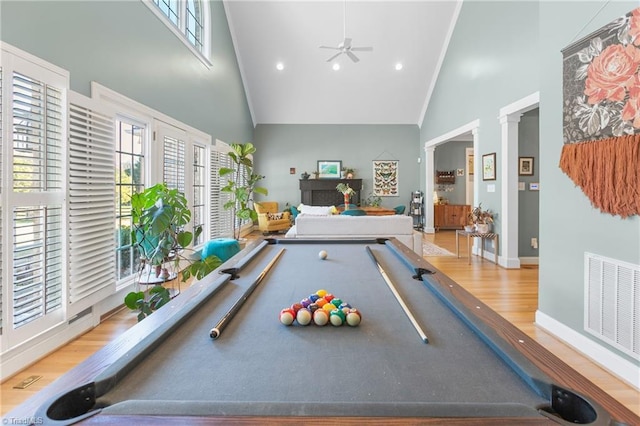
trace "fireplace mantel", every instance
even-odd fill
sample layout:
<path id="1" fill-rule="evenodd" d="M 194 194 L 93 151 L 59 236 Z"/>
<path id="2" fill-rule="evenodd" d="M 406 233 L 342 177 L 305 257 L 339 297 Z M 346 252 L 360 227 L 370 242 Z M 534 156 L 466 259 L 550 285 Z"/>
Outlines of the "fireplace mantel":
<path id="1" fill-rule="evenodd" d="M 360 194 L 362 187 L 362 179 L 304 179 L 300 180 L 301 200 L 302 204 L 308 205 L 323 206 L 338 205 L 344 203 L 344 198 L 342 194 L 336 190 L 336 186 L 340 183 L 346 183 L 357 192 L 351 196 L 351 204 L 360 205 Z"/>

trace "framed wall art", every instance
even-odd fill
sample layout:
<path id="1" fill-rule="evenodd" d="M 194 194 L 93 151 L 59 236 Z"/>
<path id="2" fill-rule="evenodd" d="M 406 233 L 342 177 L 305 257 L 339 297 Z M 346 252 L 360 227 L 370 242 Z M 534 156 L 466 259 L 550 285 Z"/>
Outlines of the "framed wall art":
<path id="1" fill-rule="evenodd" d="M 339 179 L 341 175 L 341 170 L 342 162 L 338 160 L 318 160 L 317 165 L 318 177 L 320 178 Z"/>
<path id="2" fill-rule="evenodd" d="M 534 173 L 534 158 L 532 157 L 519 157 L 519 168 L 518 168 L 520 177 L 521 176 L 532 176 Z"/>
<path id="3" fill-rule="evenodd" d="M 489 153 L 491 154 L 486 154 L 482 156 L 482 164 L 483 180 L 496 180 L 496 153 Z"/>
<path id="4" fill-rule="evenodd" d="M 381 197 L 386 196 L 399 196 L 398 191 L 398 168 L 399 160 L 373 160 L 373 195 Z"/>

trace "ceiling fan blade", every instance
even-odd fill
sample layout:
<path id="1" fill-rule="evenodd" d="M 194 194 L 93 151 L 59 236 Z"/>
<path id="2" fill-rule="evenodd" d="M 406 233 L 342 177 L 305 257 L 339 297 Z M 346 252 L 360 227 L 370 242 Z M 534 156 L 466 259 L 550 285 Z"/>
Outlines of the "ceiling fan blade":
<path id="1" fill-rule="evenodd" d="M 349 50 L 354 51 L 373 51 L 373 47 L 353 47 Z"/>
<path id="2" fill-rule="evenodd" d="M 351 47 L 352 38 L 344 38 L 343 44 L 343 48 L 348 49 Z"/>
<path id="3" fill-rule="evenodd" d="M 353 62 L 359 62 L 359 58 L 349 50 L 345 52 Z"/>
<path id="4" fill-rule="evenodd" d="M 323 46 L 319 46 L 319 48 L 325 49 L 340 50 L 341 50 L 340 48 L 331 46 L 327 46 L 321 45 Z"/>
<path id="5" fill-rule="evenodd" d="M 336 54 L 329 58 L 326 62 L 330 62 L 339 56 L 343 53 L 341 50 L 340 52 Z"/>

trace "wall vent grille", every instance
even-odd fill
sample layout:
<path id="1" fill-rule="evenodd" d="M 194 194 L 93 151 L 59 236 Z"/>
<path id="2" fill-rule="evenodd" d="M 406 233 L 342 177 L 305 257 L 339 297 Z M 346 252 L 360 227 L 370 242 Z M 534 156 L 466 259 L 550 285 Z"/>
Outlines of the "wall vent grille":
<path id="1" fill-rule="evenodd" d="M 640 266 L 605 257 L 590 253 L 585 253 L 585 330 L 607 343 L 636 359 L 640 358 Z"/>

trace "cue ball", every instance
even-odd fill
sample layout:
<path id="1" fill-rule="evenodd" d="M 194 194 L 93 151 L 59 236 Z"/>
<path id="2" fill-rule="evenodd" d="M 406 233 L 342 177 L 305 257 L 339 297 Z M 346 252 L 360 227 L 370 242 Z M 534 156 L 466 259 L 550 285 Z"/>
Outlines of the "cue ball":
<path id="1" fill-rule="evenodd" d="M 325 250 L 321 250 L 318 255 L 320 259 L 324 260 L 326 259 L 328 254 L 327 253 Z"/>

